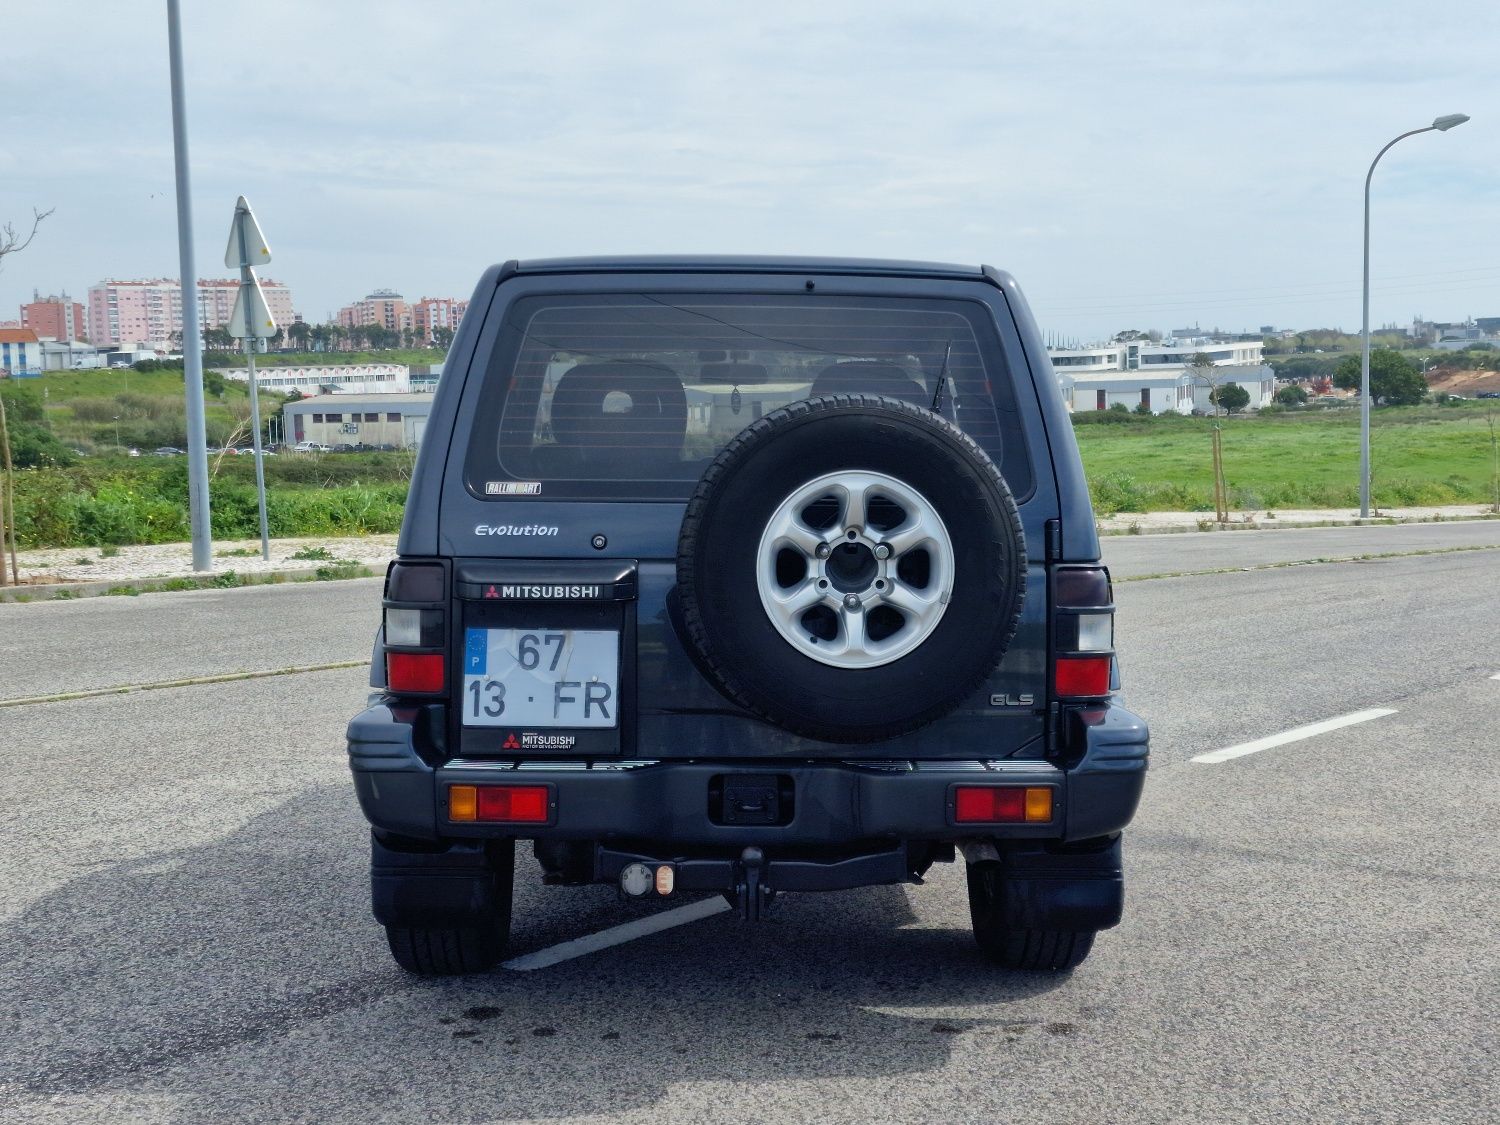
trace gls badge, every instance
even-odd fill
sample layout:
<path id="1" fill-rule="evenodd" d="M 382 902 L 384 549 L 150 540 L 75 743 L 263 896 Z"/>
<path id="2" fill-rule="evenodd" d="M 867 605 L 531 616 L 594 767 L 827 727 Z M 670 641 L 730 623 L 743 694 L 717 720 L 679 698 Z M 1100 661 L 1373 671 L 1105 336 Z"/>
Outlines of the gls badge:
<path id="1" fill-rule="evenodd" d="M 1034 702 L 1034 695 L 1030 693 L 1025 693 L 1015 696 L 1002 693 L 990 695 L 990 706 L 997 708 L 1012 708 L 1031 707 Z"/>

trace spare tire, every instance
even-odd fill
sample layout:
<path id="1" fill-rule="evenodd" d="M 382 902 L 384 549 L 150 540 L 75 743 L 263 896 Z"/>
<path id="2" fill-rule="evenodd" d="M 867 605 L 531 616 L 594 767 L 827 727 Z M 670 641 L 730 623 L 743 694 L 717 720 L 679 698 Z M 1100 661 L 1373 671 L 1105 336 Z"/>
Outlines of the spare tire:
<path id="1" fill-rule="evenodd" d="M 1025 584 L 1024 539 L 1014 498 L 993 461 L 961 430 L 929 410 L 887 396 L 836 394 L 795 402 L 754 422 L 728 443 L 708 468 L 688 504 L 679 539 L 677 578 L 685 638 L 701 668 L 728 699 L 783 728 L 811 738 L 842 743 L 874 741 L 910 732 L 948 713 L 981 684 L 998 663 L 1018 624 Z"/>

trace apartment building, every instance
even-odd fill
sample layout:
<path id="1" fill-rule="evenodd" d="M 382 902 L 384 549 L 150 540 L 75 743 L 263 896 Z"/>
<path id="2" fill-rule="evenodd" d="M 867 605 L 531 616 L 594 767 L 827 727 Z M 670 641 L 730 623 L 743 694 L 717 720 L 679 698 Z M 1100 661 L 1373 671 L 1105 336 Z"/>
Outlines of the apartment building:
<path id="1" fill-rule="evenodd" d="M 346 328 L 369 326 L 380 326 L 397 332 L 413 326 L 411 309 L 400 294 L 390 289 L 379 289 L 362 299 L 340 309 L 336 316 L 337 323 Z"/>
<path id="2" fill-rule="evenodd" d="M 439 298 L 423 297 L 411 305 L 411 325 L 420 335 L 421 341 L 426 344 L 433 343 L 435 330 L 441 328 L 456 330 L 467 308 L 468 301 L 454 298 Z"/>
<path id="3" fill-rule="evenodd" d="M 38 337 L 64 341 L 81 341 L 87 339 L 87 325 L 84 304 L 75 301 L 65 293 L 43 297 L 35 289 L 33 301 L 20 307 L 20 325 L 35 332 Z"/>
<path id="4" fill-rule="evenodd" d="M 90 288 L 88 308 L 89 341 L 98 346 L 115 346 L 129 342 L 142 342 L 163 351 L 179 347 L 183 318 L 180 282 L 174 278 L 136 280 L 105 280 Z M 200 279 L 197 284 L 200 323 L 203 329 L 224 328 L 229 323 L 239 282 L 221 279 Z M 273 279 L 260 279 L 268 307 L 279 325 L 289 325 L 296 316 L 289 287 Z"/>

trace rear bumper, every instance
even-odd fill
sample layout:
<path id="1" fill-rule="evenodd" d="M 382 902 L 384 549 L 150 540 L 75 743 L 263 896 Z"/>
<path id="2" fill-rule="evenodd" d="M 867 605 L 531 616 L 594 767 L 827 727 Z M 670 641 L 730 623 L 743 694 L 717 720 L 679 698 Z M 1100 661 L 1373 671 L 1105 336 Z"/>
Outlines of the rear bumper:
<path id="1" fill-rule="evenodd" d="M 835 847 L 878 841 L 957 841 L 976 837 L 1076 841 L 1116 834 L 1129 822 L 1139 801 L 1147 768 L 1148 736 L 1144 722 L 1120 706 L 1102 706 L 1074 716 L 1069 740 L 1077 748 L 1076 763 L 1065 770 L 1039 760 L 951 761 L 789 761 L 768 759 L 721 761 L 454 761 L 433 767 L 432 732 L 442 730 L 438 707 L 399 708 L 376 701 L 348 725 L 348 749 L 358 797 L 367 819 L 378 831 L 421 840 L 473 840 L 509 836 L 543 840 L 631 841 L 682 847 L 767 847 L 782 854 L 802 848 Z M 444 803 L 448 784 L 537 784 L 551 787 L 555 807 L 548 825 L 450 824 Z M 710 813 L 709 791 L 716 777 L 753 771 L 789 778 L 795 795 L 786 824 L 749 826 L 720 824 Z M 1044 786 L 1053 789 L 1053 817 L 1048 823 L 975 826 L 954 823 L 951 792 L 958 783 Z"/>

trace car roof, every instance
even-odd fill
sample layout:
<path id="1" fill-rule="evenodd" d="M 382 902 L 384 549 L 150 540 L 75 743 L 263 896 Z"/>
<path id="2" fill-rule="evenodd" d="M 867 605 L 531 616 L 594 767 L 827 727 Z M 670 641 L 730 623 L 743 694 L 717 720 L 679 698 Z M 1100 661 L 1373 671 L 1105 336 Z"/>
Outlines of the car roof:
<path id="1" fill-rule="evenodd" d="M 645 272 L 782 273 L 848 274 L 976 279 L 983 276 L 983 266 L 900 260 L 830 257 L 701 255 L 639 255 L 531 259 L 518 262 L 515 267 L 518 273 Z"/>

